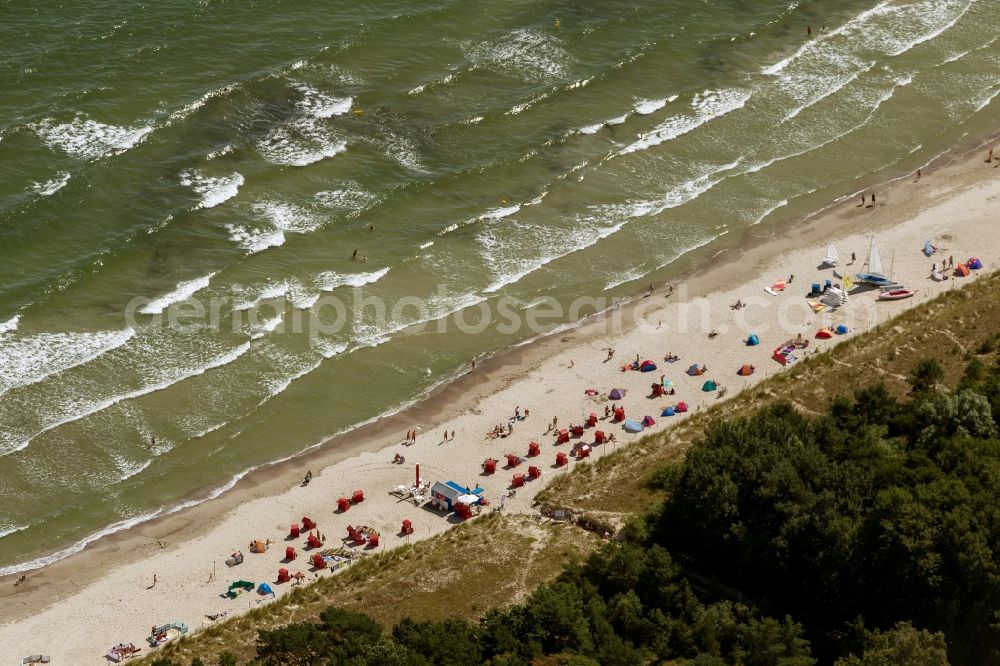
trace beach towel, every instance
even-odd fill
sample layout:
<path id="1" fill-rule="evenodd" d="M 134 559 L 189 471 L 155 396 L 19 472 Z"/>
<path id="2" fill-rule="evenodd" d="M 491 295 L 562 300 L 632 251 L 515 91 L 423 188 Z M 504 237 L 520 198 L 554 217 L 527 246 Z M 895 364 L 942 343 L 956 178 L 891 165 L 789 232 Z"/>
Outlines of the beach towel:
<path id="1" fill-rule="evenodd" d="M 639 432 L 643 429 L 643 425 L 638 422 L 629 420 L 625 420 L 623 424 L 623 428 L 628 432 L 635 433 Z"/>

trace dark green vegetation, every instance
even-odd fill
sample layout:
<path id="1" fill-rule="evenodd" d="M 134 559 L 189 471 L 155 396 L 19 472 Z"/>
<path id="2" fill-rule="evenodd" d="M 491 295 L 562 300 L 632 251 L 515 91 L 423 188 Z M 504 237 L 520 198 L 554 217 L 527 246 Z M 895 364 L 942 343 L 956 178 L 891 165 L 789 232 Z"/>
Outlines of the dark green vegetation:
<path id="1" fill-rule="evenodd" d="M 662 466 L 650 481 L 665 490 L 667 498 L 645 516 L 633 518 L 617 540 L 603 545 L 581 564 L 568 567 L 555 581 L 541 585 L 521 604 L 489 610 L 478 623 L 456 618 L 433 621 L 400 620 L 389 632 L 363 613 L 330 607 L 314 622 L 301 622 L 258 633 L 255 659 L 262 664 L 630 664 L 674 662 L 803 665 L 815 663 L 892 664 L 992 663 L 998 659 L 997 609 L 1000 595 L 1000 459 L 1000 362 L 989 368 L 973 356 L 955 391 L 939 385 L 945 372 L 933 358 L 918 363 L 911 373 L 911 396 L 898 400 L 879 383 L 832 401 L 823 415 L 809 418 L 780 401 L 749 417 L 713 421 L 680 464 Z"/>

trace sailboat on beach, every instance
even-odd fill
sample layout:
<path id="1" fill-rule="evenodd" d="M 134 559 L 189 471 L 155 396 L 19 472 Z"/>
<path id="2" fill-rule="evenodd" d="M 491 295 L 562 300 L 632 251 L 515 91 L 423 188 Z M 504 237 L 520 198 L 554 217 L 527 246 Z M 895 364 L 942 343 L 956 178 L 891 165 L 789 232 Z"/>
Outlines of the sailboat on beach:
<path id="1" fill-rule="evenodd" d="M 831 267 L 837 267 L 839 264 L 839 256 L 834 245 L 830 244 L 827 249 L 826 255 L 823 261 L 823 265 Z"/>
<path id="2" fill-rule="evenodd" d="M 870 244 L 869 255 L 860 272 L 856 276 L 858 283 L 866 283 L 881 287 L 888 286 L 894 284 L 893 280 L 885 275 L 880 254 L 874 239 L 872 235 Z"/>

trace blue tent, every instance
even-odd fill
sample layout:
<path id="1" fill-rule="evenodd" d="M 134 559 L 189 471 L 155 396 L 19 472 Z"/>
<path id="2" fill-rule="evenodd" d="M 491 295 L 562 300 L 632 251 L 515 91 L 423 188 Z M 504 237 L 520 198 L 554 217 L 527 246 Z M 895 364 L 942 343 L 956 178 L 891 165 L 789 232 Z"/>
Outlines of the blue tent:
<path id="1" fill-rule="evenodd" d="M 628 432 L 636 433 L 642 431 L 643 427 L 642 423 L 635 421 L 629 420 L 625 420 L 623 425 L 624 429 Z"/>
<path id="2" fill-rule="evenodd" d="M 968 261 L 966 265 L 970 268 L 976 270 L 981 269 L 982 265 L 981 261 L 977 258 L 973 257 Z"/>
<path id="3" fill-rule="evenodd" d="M 257 592 L 264 595 L 273 594 L 273 590 L 268 583 L 264 582 L 259 585 L 257 590 Z"/>
<path id="4" fill-rule="evenodd" d="M 751 334 L 746 340 L 746 346 L 755 346 L 759 344 L 759 337 L 755 334 Z"/>
<path id="5" fill-rule="evenodd" d="M 662 411 L 661 416 L 671 416 L 675 415 L 675 410 L 673 406 L 668 406 Z"/>
<path id="6" fill-rule="evenodd" d="M 838 334 L 842 335 L 848 333 L 848 329 L 845 324 L 841 324 L 836 327 L 835 332 Z"/>
<path id="7" fill-rule="evenodd" d="M 699 364 L 693 364 L 686 371 L 689 376 L 697 376 L 702 374 Z"/>
<path id="8" fill-rule="evenodd" d="M 655 371 L 657 368 L 656 364 L 650 360 L 644 360 L 641 364 L 639 368 L 641 372 L 648 372 Z"/>

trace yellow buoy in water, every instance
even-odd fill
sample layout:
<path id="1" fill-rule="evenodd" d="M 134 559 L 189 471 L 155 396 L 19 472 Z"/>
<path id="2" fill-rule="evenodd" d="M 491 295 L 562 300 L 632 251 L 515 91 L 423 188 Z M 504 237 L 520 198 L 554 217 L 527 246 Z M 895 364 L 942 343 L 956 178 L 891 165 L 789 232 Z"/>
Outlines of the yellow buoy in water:
<path id="1" fill-rule="evenodd" d="M 554 22 L 554 27 L 556 31 L 559 31 L 561 27 L 560 19 L 556 19 Z"/>
<path id="2" fill-rule="evenodd" d="M 364 113 L 364 109 L 356 109 L 353 111 L 353 115 L 358 118 L 363 117 Z"/>

